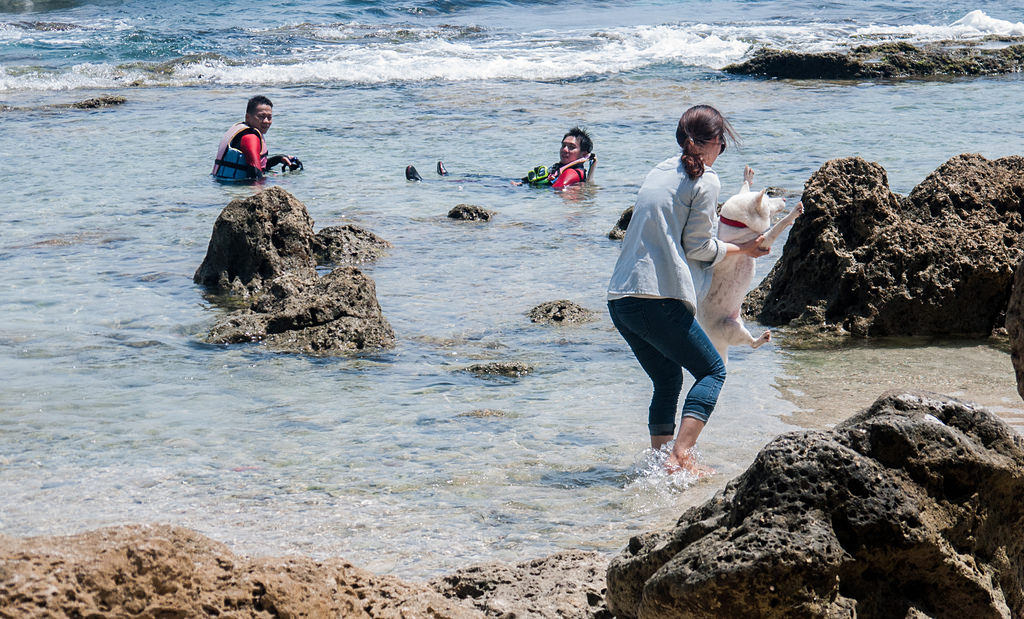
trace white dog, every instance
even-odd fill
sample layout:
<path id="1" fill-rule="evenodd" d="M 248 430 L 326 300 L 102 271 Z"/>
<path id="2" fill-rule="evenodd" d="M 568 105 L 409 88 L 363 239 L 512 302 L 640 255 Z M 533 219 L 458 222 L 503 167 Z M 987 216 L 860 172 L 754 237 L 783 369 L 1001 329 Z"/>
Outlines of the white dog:
<path id="1" fill-rule="evenodd" d="M 742 302 L 751 287 L 755 273 L 755 258 L 743 254 L 732 254 L 714 266 L 709 292 L 698 307 L 697 318 L 724 361 L 728 362 L 728 346 L 733 345 L 747 345 L 756 348 L 771 340 L 771 333 L 767 330 L 755 339 L 745 327 L 740 316 Z M 785 199 L 766 196 L 767 189 L 753 193 L 749 188 L 755 172 L 747 165 L 744 171 L 744 182 L 741 192 L 729 198 L 721 208 L 718 238 L 724 241 L 737 244 L 755 239 L 763 233 L 765 237 L 760 246 L 768 249 L 776 239 L 804 210 L 801 202 L 789 214 L 769 230 L 771 216 L 785 208 Z"/>

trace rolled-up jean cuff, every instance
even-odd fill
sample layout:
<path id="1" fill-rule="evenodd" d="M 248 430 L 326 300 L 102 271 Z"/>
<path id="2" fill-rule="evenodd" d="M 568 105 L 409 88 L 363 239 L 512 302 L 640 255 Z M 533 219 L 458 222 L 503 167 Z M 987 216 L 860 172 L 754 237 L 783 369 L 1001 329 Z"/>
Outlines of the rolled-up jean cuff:
<path id="1" fill-rule="evenodd" d="M 648 424 L 649 432 L 651 436 L 674 435 L 675 431 L 675 423 L 670 424 Z"/>
<path id="2" fill-rule="evenodd" d="M 702 411 L 684 410 L 682 413 L 682 417 L 690 417 L 698 420 L 706 424 L 709 418 L 709 414 Z"/>

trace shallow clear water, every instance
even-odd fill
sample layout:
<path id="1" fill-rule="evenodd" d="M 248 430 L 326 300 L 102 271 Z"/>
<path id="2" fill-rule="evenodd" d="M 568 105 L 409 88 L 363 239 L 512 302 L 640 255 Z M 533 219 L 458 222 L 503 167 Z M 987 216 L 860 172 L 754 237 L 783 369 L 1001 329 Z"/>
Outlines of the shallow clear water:
<path id="1" fill-rule="evenodd" d="M 905 194 L 934 168 L 961 151 L 997 157 L 1020 153 L 1021 134 L 1005 120 L 1022 115 L 1022 76 L 885 83 L 767 81 L 725 76 L 687 53 L 649 51 L 631 57 L 632 68 L 580 64 L 558 78 L 456 74 L 443 59 L 465 55 L 471 67 L 494 54 L 537 64 L 555 58 L 534 38 L 486 26 L 485 17 L 521 15 L 521 3 L 428 13 L 413 25 L 456 24 L 459 34 L 432 41 L 449 73 L 436 77 L 348 80 L 329 74 L 328 52 L 306 65 L 290 56 L 261 73 L 263 32 L 238 31 L 240 45 L 222 47 L 227 20 L 214 5 L 196 13 L 216 37 L 170 14 L 164 29 L 192 45 L 153 51 L 153 63 L 187 53 L 240 51 L 237 72 L 210 64 L 211 80 L 177 75 L 138 87 L 80 83 L 73 55 L 51 49 L 40 61 L 59 88 L 23 80 L 32 44 L 14 37 L 54 38 L 63 33 L 0 25 L 0 104 L 36 108 L 0 112 L 0 184 L 6 195 L 0 244 L 0 376 L 0 532 L 15 535 L 63 533 L 128 522 L 168 522 L 193 528 L 248 554 L 339 555 L 375 571 L 422 579 L 475 561 L 528 559 L 570 547 L 617 552 L 632 534 L 672 521 L 744 470 L 762 446 L 783 431 L 828 428 L 894 386 L 930 389 L 982 402 L 1022 429 L 1024 415 L 1008 354 L 979 342 L 901 341 L 822 351 L 788 350 L 783 333 L 771 347 L 730 353 L 730 377 L 699 450 L 719 474 L 693 484 L 665 479 L 645 447 L 649 384 L 604 312 L 604 292 L 619 246 L 605 237 L 650 167 L 674 152 L 673 122 L 688 104 L 708 101 L 726 112 L 745 141 L 718 160 L 724 194 L 739 188 L 744 163 L 760 171 L 755 182 L 785 188 L 795 201 L 805 180 L 828 158 L 857 155 L 884 165 L 894 190 Z M 214 184 L 207 176 L 216 142 L 257 90 L 276 102 L 270 150 L 300 155 L 307 170 L 270 179 L 304 201 L 319 228 L 344 222 L 360 224 L 395 244 L 389 255 L 366 268 L 399 341 L 394 351 L 327 360 L 268 352 L 258 346 L 211 347 L 201 339 L 221 313 L 190 280 L 205 254 L 214 220 L 227 202 L 253 189 Z M 555 158 L 559 136 L 577 121 L 591 128 L 600 160 L 593 186 L 561 194 L 508 186 L 507 179 Z M 847 42 L 850 29 L 873 21 L 894 26 L 948 25 L 976 8 L 1013 26 L 1021 17 L 994 4 L 941 14 L 907 11 L 895 18 L 867 3 L 848 3 L 858 23 L 824 13 L 813 45 Z M 298 18 L 273 18 L 265 25 L 358 23 L 388 32 L 376 56 L 430 64 L 423 48 L 392 39 L 413 13 L 340 15 L 312 2 Z M 8 24 L 30 20 L 87 24 L 89 36 L 114 36 L 104 20 L 126 20 L 128 34 L 148 15 L 134 3 L 68 3 L 48 12 L 0 15 Z M 594 31 L 685 21 L 677 7 L 657 16 L 605 2 L 581 24 L 549 24 L 548 38 L 584 45 Z M 570 329 L 534 325 L 524 314 L 540 302 L 566 298 L 597 311 L 600 321 Z M 717 12 L 701 27 L 677 27 L 670 42 L 692 29 L 762 28 L 797 17 L 771 14 L 775 3 L 757 3 L 748 23 Z M 458 370 L 481 360 L 521 360 L 536 371 L 520 379 L 484 379 Z M 66 36 L 106 72 L 137 52 L 122 40 L 103 53 Z M 126 105 L 93 111 L 37 107 L 120 93 Z M 451 222 L 444 213 L 465 201 L 499 213 L 488 223 Z M 406 183 L 402 171 L 408 163 L 419 167 L 424 183 Z M 726 37 L 708 57 L 724 58 L 739 39 Z M 440 158 L 453 174 L 443 180 L 431 172 Z"/>

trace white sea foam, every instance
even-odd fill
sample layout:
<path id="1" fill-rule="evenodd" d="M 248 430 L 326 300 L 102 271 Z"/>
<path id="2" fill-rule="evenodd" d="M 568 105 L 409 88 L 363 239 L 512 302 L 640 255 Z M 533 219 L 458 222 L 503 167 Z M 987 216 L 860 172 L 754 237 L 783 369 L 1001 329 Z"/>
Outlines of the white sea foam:
<path id="1" fill-rule="evenodd" d="M 1024 35 L 1024 24 L 993 18 L 976 9 L 950 25 L 864 26 L 838 22 L 698 24 L 688 23 L 630 26 L 592 30 L 557 31 L 545 29 L 522 33 L 510 33 L 473 26 L 433 26 L 338 24 L 306 24 L 252 31 L 254 37 L 297 37 L 289 53 L 268 57 L 259 53 L 258 38 L 252 54 L 235 62 L 209 60 L 203 63 L 184 63 L 169 74 L 99 62 L 62 69 L 50 74 L 0 69 L 0 92 L 31 89 L 62 90 L 81 88 L 116 88 L 129 83 L 156 85 L 219 84 L 223 85 L 345 83 L 378 84 L 397 82 L 494 80 L 562 80 L 627 72 L 662 65 L 675 65 L 716 70 L 742 59 L 751 49 L 762 46 L 813 52 L 829 50 L 896 38 L 915 42 L 945 39 L 975 39 L 991 34 Z M 105 28 L 123 29 L 123 22 L 110 22 Z"/>
<path id="2" fill-rule="evenodd" d="M 132 83 L 145 83 L 145 74 L 139 71 L 127 71 L 104 64 L 87 64 L 75 65 L 62 72 L 35 70 L 13 73 L 0 64 L 0 92 L 26 90 L 51 91 L 61 91 L 85 89 L 120 88 Z"/>
<path id="3" fill-rule="evenodd" d="M 230 66 L 220 63 L 182 67 L 175 75 L 186 81 L 209 80 L 226 84 L 253 83 L 301 83 L 327 81 L 366 83 L 382 83 L 394 81 L 520 79 L 555 80 L 629 71 L 647 66 L 671 62 L 683 65 L 716 68 L 740 58 L 750 46 L 747 41 L 670 26 L 646 26 L 614 32 L 583 33 L 567 38 L 564 33 L 540 31 L 512 39 L 492 39 L 481 41 L 450 41 L 438 38 L 430 38 L 394 45 L 376 44 L 331 48 L 330 56 L 296 64 L 265 63 L 253 66 Z"/>
<path id="4" fill-rule="evenodd" d="M 972 29 L 978 33 L 984 35 L 992 34 L 996 35 L 1013 36 L 1024 36 L 1024 23 L 1020 22 L 1013 22 L 997 19 L 990 17 L 980 10 L 974 10 L 952 24 L 953 27 Z"/>
<path id="5" fill-rule="evenodd" d="M 854 32 L 855 36 L 872 38 L 897 37 L 921 41 L 975 39 L 990 35 L 1011 36 L 1024 36 L 1024 23 L 1014 22 L 992 18 L 979 9 L 970 12 L 960 19 L 947 26 L 923 25 L 911 25 L 896 27 L 875 25 L 859 28 Z"/>

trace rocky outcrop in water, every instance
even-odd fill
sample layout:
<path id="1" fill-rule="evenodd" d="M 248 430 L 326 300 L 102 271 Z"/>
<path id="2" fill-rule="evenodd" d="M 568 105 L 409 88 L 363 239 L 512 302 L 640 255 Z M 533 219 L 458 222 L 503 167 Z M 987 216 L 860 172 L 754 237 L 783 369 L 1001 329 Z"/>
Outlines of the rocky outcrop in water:
<path id="1" fill-rule="evenodd" d="M 605 573 L 609 559 L 595 552 L 568 551 L 544 558 L 512 565 L 497 563 L 484 564 L 459 570 L 454 574 L 430 581 L 429 585 L 448 598 L 468 601 L 489 617 L 553 619 L 612 619 L 604 602 Z"/>
<path id="2" fill-rule="evenodd" d="M 21 111 L 54 110 L 57 109 L 95 109 L 114 106 L 123 104 L 127 102 L 127 97 L 116 95 L 105 95 L 71 103 L 52 104 L 37 106 L 0 106 L 0 111 L 6 112 Z"/>
<path id="3" fill-rule="evenodd" d="M 313 221 L 304 205 L 281 187 L 271 187 L 246 198 L 233 200 L 223 209 L 215 223 L 206 256 L 193 277 L 195 283 L 225 293 L 241 294 L 257 292 L 262 289 L 265 283 L 287 273 L 306 279 L 315 277 L 315 270 Z"/>
<path id="4" fill-rule="evenodd" d="M 673 528 L 637 536 L 611 563 L 608 573 L 607 607 L 618 617 L 668 618 L 693 617 L 1024 617 L 1024 537 L 1020 533 L 1024 518 L 1024 440 L 988 410 L 936 394 L 889 392 L 864 411 L 829 431 L 790 433 L 773 440 L 758 455 L 751 466 L 705 504 L 686 511 Z"/>
<path id="5" fill-rule="evenodd" d="M 247 198 L 232 201 L 217 218 L 205 260 L 194 275 L 194 281 L 232 302 L 243 306 L 225 317 L 211 330 L 208 340 L 217 343 L 263 342 L 276 350 L 324 355 L 339 354 L 355 350 L 387 348 L 394 344 L 394 333 L 380 310 L 373 280 L 353 266 L 339 267 L 322 278 L 316 272 L 317 256 L 329 262 L 360 262 L 375 257 L 388 243 L 368 232 L 349 226 L 330 228 L 318 235 L 313 232 L 313 222 L 304 205 L 282 188 L 272 187 Z"/>
<path id="6" fill-rule="evenodd" d="M 24 619 L 111 617 L 191 618 L 196 617 L 334 617 L 357 618 L 390 617 L 443 617 L 455 619 L 475 619 L 485 616 L 467 603 L 447 598 L 423 585 L 414 585 L 389 576 L 377 576 L 338 558 L 319 561 L 304 557 L 248 558 L 232 554 L 225 546 L 187 529 L 161 525 L 137 525 L 102 529 L 74 536 L 20 539 L 0 535 L 0 616 Z"/>
<path id="7" fill-rule="evenodd" d="M 489 221 L 496 213 L 480 206 L 469 204 L 458 204 L 448 212 L 447 217 L 451 219 L 466 221 Z"/>
<path id="8" fill-rule="evenodd" d="M 543 303 L 531 309 L 528 313 L 530 320 L 536 323 L 562 325 L 587 323 L 597 320 L 596 313 L 569 300 L 558 300 Z"/>
<path id="9" fill-rule="evenodd" d="M 1022 256 L 1021 235 L 1024 230 L 1024 158 L 1016 156 L 991 161 L 977 154 L 964 154 L 948 160 L 904 198 L 889 191 L 886 171 L 880 166 L 855 157 L 828 161 L 808 179 L 802 199 L 805 211 L 792 228 L 780 258 L 764 281 L 746 297 L 745 312 L 765 325 L 807 327 L 815 331 L 862 337 L 897 335 L 962 335 L 985 336 L 1002 327 L 1015 269 Z"/>
<path id="10" fill-rule="evenodd" d="M 1024 43 L 995 48 L 960 42 L 942 42 L 919 46 L 902 42 L 857 47 L 848 52 L 797 52 L 767 48 L 757 50 L 745 61 L 723 67 L 725 72 L 736 74 L 795 79 L 864 79 L 972 75 L 988 75 L 1020 72 L 1024 67 Z"/>
<path id="11" fill-rule="evenodd" d="M 515 378 L 527 375 L 533 371 L 533 367 L 525 362 L 517 361 L 497 361 L 474 364 L 464 368 L 464 371 L 478 375 L 489 376 L 501 376 Z"/>

